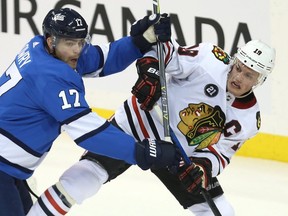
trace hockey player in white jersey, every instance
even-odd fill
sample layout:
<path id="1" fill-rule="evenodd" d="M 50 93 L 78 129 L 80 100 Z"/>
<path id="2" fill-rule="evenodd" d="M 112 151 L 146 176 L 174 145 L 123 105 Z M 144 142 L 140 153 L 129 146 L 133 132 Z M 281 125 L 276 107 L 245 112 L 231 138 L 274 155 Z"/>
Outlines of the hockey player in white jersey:
<path id="1" fill-rule="evenodd" d="M 182 163 L 176 171 L 168 168 L 150 169 L 162 182 L 184 208 L 188 209 L 196 215 L 203 216 L 214 215 L 200 193 L 200 187 L 207 188 L 222 216 L 234 216 L 233 208 L 223 195 L 223 191 L 216 177 L 220 174 L 229 163 L 232 157 L 239 149 L 246 140 L 256 135 L 260 127 L 260 110 L 253 90 L 263 83 L 274 67 L 275 55 L 275 50 L 259 40 L 254 40 L 239 48 L 233 59 L 218 46 L 206 42 L 195 46 L 180 47 L 176 42 L 168 43 L 164 45 L 170 120 L 171 127 L 186 153 L 192 161 L 192 165 L 186 165 Z M 164 139 L 161 117 L 155 108 L 155 101 L 157 106 L 161 106 L 159 98 L 161 94 L 159 82 L 157 52 L 154 50 L 147 53 L 145 57 L 137 61 L 137 66 L 139 77 L 132 91 L 135 96 L 130 97 L 115 113 L 110 121 L 125 132 L 131 135 L 137 140 L 147 138 Z M 107 182 L 115 178 L 131 166 L 124 162 L 88 152 L 83 155 L 81 160 L 65 172 L 60 178 L 59 182 L 65 185 L 65 194 L 69 194 L 69 208 L 75 203 L 80 203 L 85 199 L 96 193 L 100 186 L 97 177 Z M 65 200 L 61 194 L 54 190 L 55 184 L 43 193 L 31 210 L 28 215 L 63 215 L 56 206 L 62 205 Z M 102 168 L 93 169 L 94 163 L 101 164 Z M 104 172 L 109 175 L 102 176 L 97 173 Z M 168 210 L 163 202 L 163 209 Z"/>
<path id="2" fill-rule="evenodd" d="M 0 215 L 10 216 L 25 216 L 32 205 L 32 201 L 28 191 L 24 184 L 24 180 L 30 177 L 38 166 L 43 160 L 51 148 L 53 142 L 63 130 L 80 146 L 92 152 L 123 160 L 130 164 L 136 164 L 144 170 L 154 166 L 164 167 L 178 163 L 180 159 L 178 152 L 172 143 L 150 139 L 136 142 L 133 137 L 120 130 L 95 113 L 91 111 L 85 99 L 85 91 L 82 76 L 88 75 L 94 77 L 106 76 L 121 71 L 151 48 L 156 41 L 155 33 L 160 34 L 163 41 L 169 40 L 171 31 L 169 17 L 162 15 L 150 17 L 146 16 L 131 26 L 131 35 L 102 46 L 91 46 L 86 22 L 80 14 L 69 8 L 51 10 L 43 20 L 43 35 L 36 36 L 28 42 L 0 78 L 0 211 Z M 55 187 L 62 191 L 60 184 Z"/>

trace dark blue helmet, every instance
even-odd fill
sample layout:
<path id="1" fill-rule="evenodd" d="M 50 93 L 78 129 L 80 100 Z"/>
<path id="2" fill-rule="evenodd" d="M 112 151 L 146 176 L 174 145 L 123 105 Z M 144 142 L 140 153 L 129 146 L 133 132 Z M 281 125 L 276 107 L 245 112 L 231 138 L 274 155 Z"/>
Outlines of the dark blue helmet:
<path id="1" fill-rule="evenodd" d="M 61 37 L 66 38 L 85 38 L 88 34 L 88 26 L 86 22 L 82 16 L 79 13 L 72 9 L 68 8 L 62 8 L 60 9 L 54 9 L 50 10 L 46 16 L 43 21 L 42 28 L 44 37 L 46 38 L 49 36 Z"/>

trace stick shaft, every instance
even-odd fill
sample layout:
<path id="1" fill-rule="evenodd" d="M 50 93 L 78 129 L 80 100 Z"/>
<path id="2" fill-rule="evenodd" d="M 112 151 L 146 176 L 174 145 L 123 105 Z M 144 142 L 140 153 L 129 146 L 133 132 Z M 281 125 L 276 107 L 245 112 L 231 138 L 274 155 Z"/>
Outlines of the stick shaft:
<path id="1" fill-rule="evenodd" d="M 159 71 L 161 90 L 161 97 L 162 109 L 162 113 L 164 132 L 164 137 L 166 141 L 171 141 L 169 125 L 169 113 L 168 102 L 167 87 L 166 83 L 165 66 L 163 47 L 161 42 L 159 41 L 157 41 L 157 52 L 159 64 Z M 159 14 L 160 12 L 160 7 L 159 0 L 153 0 L 153 13 L 155 14 Z"/>
<path id="2" fill-rule="evenodd" d="M 221 216 L 221 214 L 215 203 L 211 197 L 209 193 L 206 189 L 202 188 L 201 191 L 201 193 L 205 200 L 208 204 L 211 210 L 215 216 Z"/>
<path id="3" fill-rule="evenodd" d="M 164 137 L 166 141 L 171 141 L 171 138 L 180 150 L 181 153 L 184 160 L 187 165 L 191 165 L 191 161 L 184 150 L 176 136 L 170 127 L 169 116 L 167 88 L 165 70 L 165 65 L 163 47 L 161 42 L 157 40 L 157 52 L 159 64 L 159 71 L 161 90 L 162 115 L 164 131 Z M 218 209 L 210 195 L 206 189 L 202 188 L 201 193 L 215 216 L 221 216 L 221 214 Z M 153 0 L 153 13 L 156 14 L 160 14 L 160 5 L 159 0 Z"/>

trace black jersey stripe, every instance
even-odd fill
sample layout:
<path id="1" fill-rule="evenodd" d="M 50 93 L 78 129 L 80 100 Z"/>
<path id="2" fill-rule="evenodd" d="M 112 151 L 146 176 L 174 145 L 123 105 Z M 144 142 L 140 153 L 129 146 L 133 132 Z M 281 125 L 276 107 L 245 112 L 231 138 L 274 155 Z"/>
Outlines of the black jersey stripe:
<path id="1" fill-rule="evenodd" d="M 52 187 L 55 192 L 61 200 L 64 205 L 69 208 L 73 207 L 72 206 L 72 204 L 70 204 L 70 202 L 66 199 L 65 195 L 61 193 L 59 189 L 58 189 L 56 185 L 53 185 Z"/>
<path id="2" fill-rule="evenodd" d="M 18 164 L 13 163 L 4 158 L 5 157 L 0 156 L 0 162 L 1 162 L 15 168 L 19 170 L 22 170 L 20 171 L 30 175 L 35 171 L 33 170 L 31 170 L 22 166 L 21 166 Z"/>
<path id="3" fill-rule="evenodd" d="M 67 125 L 72 122 L 82 117 L 83 116 L 84 116 L 90 113 L 91 112 L 93 111 L 89 108 L 86 109 L 76 115 L 73 116 L 68 119 L 64 120 L 66 121 L 61 122 L 61 125 L 67 124 Z"/>
<path id="4" fill-rule="evenodd" d="M 134 137 L 135 138 L 139 141 L 141 141 L 136 130 L 133 120 L 130 108 L 129 108 L 127 100 L 124 103 L 124 107 L 125 111 L 129 124 L 129 125 Z"/>
<path id="5" fill-rule="evenodd" d="M 42 156 L 42 153 L 39 153 L 30 148 L 29 146 L 24 143 L 20 140 L 18 139 L 10 133 L 5 130 L 0 128 L 0 134 L 2 134 L 2 135 L 10 140 L 16 145 L 20 147 L 27 152 L 32 155 L 39 158 Z"/>
<path id="6" fill-rule="evenodd" d="M 44 203 L 41 197 L 38 199 L 38 202 L 41 208 L 45 213 L 47 216 L 53 216 L 55 215 L 51 213 Z"/>
<path id="7" fill-rule="evenodd" d="M 161 139 L 158 132 L 157 128 L 154 122 L 152 116 L 151 118 L 151 114 L 147 111 L 145 111 L 145 114 L 148 121 L 150 127 L 153 133 L 154 137 L 158 140 L 159 140 Z"/>

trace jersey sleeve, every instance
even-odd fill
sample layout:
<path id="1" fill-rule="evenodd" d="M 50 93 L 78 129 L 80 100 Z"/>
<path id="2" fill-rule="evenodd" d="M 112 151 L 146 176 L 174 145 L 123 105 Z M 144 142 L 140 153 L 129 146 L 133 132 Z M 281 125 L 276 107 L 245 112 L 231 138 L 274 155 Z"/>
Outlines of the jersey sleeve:
<path id="1" fill-rule="evenodd" d="M 77 70 L 82 76 L 90 77 L 101 76 L 107 76 L 124 70 L 125 69 L 138 58 L 142 57 L 143 55 L 137 47 L 133 44 L 131 37 L 124 37 L 120 39 L 110 43 L 104 45 L 94 46 L 90 46 L 88 50 L 84 51 L 81 56 L 78 63 Z"/>
<path id="2" fill-rule="evenodd" d="M 163 48 L 165 65 L 165 72 L 171 77 L 178 79 L 185 79 L 195 72 L 205 72 L 200 68 L 202 67 L 201 63 L 203 56 L 207 55 L 207 48 L 208 44 L 201 44 L 193 46 L 181 46 L 173 39 L 171 39 L 171 42 L 167 42 L 163 44 Z M 157 52 L 157 47 L 153 45 L 153 49 L 144 55 L 146 56 L 153 57 L 158 59 Z"/>
<path id="3" fill-rule="evenodd" d="M 125 161 L 131 164 L 136 164 L 134 152 L 135 152 L 135 142 L 133 138 L 120 130 L 115 128 L 103 118 L 91 111 L 85 99 L 85 90 L 81 76 L 68 66 L 58 68 L 59 73 L 48 74 L 42 82 L 38 80 L 38 102 L 47 113 L 58 122 L 60 126 L 59 130 L 64 131 L 80 146 L 92 152 Z"/>
<path id="4" fill-rule="evenodd" d="M 66 122 L 62 125 L 62 129 L 66 131 L 73 140 L 80 146 L 92 152 L 102 155 L 125 161 L 130 164 L 137 164 L 134 156 L 135 148 L 135 143 L 134 138 L 126 134 L 112 125 L 107 121 L 93 112 L 88 112 L 90 113 L 86 113 L 75 120 Z"/>

